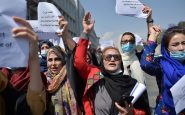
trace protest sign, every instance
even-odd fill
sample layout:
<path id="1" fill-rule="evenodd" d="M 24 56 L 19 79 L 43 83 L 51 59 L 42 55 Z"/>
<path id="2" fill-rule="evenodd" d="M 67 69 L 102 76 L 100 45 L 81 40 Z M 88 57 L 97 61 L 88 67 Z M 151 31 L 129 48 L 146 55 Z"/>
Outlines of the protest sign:
<path id="1" fill-rule="evenodd" d="M 39 29 L 43 31 L 44 32 L 57 32 L 59 28 L 59 23 L 58 25 L 59 17 L 60 15 L 61 17 L 61 14 L 59 10 L 52 4 L 47 2 L 39 2 L 38 7 L 38 17 Z"/>
<path id="2" fill-rule="evenodd" d="M 176 114 L 180 114 L 178 113 L 181 112 L 184 108 L 185 110 L 185 83 L 184 85 L 185 81 L 185 75 L 183 76 L 182 77 L 182 78 L 173 85 L 170 90 L 173 97 L 173 100 L 175 108 Z"/>
<path id="3" fill-rule="evenodd" d="M 142 18 L 147 18 L 147 14 L 144 14 L 142 11 L 144 7 L 144 5 L 138 0 L 116 0 L 116 7 L 115 9 L 117 14 L 122 15 L 135 17 Z"/>
<path id="4" fill-rule="evenodd" d="M 26 18 L 26 1 L 24 0 L 18 0 L 14 1 L 10 0 L 1 0 L 0 3 L 0 32 L 9 32 L 7 33 L 11 32 L 12 27 L 15 27 L 17 24 L 16 25 L 12 18 L 12 16 L 16 16 L 24 18 Z"/>
<path id="5" fill-rule="evenodd" d="M 130 94 L 130 96 L 134 96 L 134 100 L 133 98 L 132 103 L 133 105 L 141 96 L 146 89 L 146 86 L 144 84 L 137 82 L 134 87 Z"/>
<path id="6" fill-rule="evenodd" d="M 0 25 L 0 67 L 23 67 L 27 66 L 28 60 L 28 53 L 29 49 L 28 45 L 28 41 L 23 39 L 16 38 L 16 39 L 12 37 L 11 32 L 11 31 L 13 27 L 17 27 L 19 26 L 12 18 L 12 16 L 16 16 L 24 18 L 26 17 L 26 1 L 24 0 L 18 0 L 14 1 L 10 0 L 1 0 L 0 3 Z"/>
<path id="7" fill-rule="evenodd" d="M 56 34 L 55 32 L 43 32 L 43 30 L 40 30 L 43 28 L 39 28 L 38 20 L 28 20 L 28 21 L 32 27 L 35 32 L 37 33 L 39 41 L 40 40 L 44 40 L 55 39 L 59 39 L 59 38 Z"/>
<path id="8" fill-rule="evenodd" d="M 28 41 L 24 39 L 15 38 L 14 39 L 10 33 L 0 33 L 0 56 L 1 54 L 0 59 L 0 67 L 26 67 L 28 62 L 28 58 L 29 52 Z"/>

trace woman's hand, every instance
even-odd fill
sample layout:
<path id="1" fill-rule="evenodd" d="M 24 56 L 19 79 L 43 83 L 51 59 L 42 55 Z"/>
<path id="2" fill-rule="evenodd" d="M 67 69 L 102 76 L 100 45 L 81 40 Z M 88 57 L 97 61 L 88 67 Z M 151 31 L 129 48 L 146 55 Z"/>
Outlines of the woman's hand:
<path id="1" fill-rule="evenodd" d="M 150 35 L 148 40 L 156 42 L 159 35 L 160 35 L 161 31 L 160 26 L 157 26 L 155 25 L 151 27 L 150 26 L 149 31 Z"/>
<path id="2" fill-rule="evenodd" d="M 57 32 L 57 35 L 61 37 L 67 37 L 68 31 L 68 21 L 66 20 L 65 19 L 63 15 L 61 18 L 60 16 L 59 23 L 59 27 L 60 31 Z"/>
<path id="3" fill-rule="evenodd" d="M 28 40 L 29 42 L 29 62 L 28 66 L 29 64 L 30 77 L 30 81 L 29 86 L 31 91 L 40 92 L 43 90 L 43 85 L 40 72 L 40 68 L 38 54 L 38 37 L 36 33 L 32 30 L 32 28 L 29 23 L 25 20 L 21 18 L 17 17 L 13 17 L 14 20 L 18 23 L 22 25 L 21 27 L 16 27 L 12 29 L 13 37 L 18 38 L 23 38 Z"/>
<path id="4" fill-rule="evenodd" d="M 125 102 L 125 107 L 121 107 L 117 102 L 115 104 L 119 111 L 119 115 L 133 115 L 134 113 L 134 108 L 132 104 L 127 104 L 129 103 Z"/>
<path id="5" fill-rule="evenodd" d="M 152 17 L 152 10 L 149 6 L 145 5 L 144 6 L 144 7 L 142 11 L 143 11 L 143 13 L 147 14 L 147 20 L 149 21 L 153 20 Z"/>
<path id="6" fill-rule="evenodd" d="M 29 42 L 29 59 L 31 59 L 35 58 L 36 55 L 38 58 L 38 37 L 36 33 L 32 30 L 32 28 L 29 23 L 25 20 L 21 18 L 17 17 L 13 17 L 13 18 L 15 21 L 16 22 L 22 25 L 23 26 L 13 28 L 12 31 L 13 37 L 18 38 L 26 38 Z"/>
<path id="7" fill-rule="evenodd" d="M 86 33 L 90 33 L 94 26 L 95 21 L 93 20 L 91 20 L 91 15 L 89 11 L 88 13 L 86 13 L 83 19 L 83 23 L 82 21 L 83 25 L 83 29 L 84 27 L 83 32 Z"/>

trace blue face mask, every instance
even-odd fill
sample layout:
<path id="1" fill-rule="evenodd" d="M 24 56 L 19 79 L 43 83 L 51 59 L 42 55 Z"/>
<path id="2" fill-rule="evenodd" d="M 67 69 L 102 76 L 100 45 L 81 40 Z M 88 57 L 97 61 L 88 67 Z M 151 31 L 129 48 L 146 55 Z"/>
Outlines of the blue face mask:
<path id="1" fill-rule="evenodd" d="M 130 52 L 136 49 L 134 48 L 136 47 L 135 44 L 129 43 L 129 42 L 125 44 L 121 44 L 122 52 L 126 53 L 124 52 Z"/>
<path id="2" fill-rule="evenodd" d="M 172 57 L 172 58 L 182 62 L 183 61 L 185 60 L 185 51 L 173 51 L 175 52 L 170 52 L 170 57 Z"/>
<path id="3" fill-rule="evenodd" d="M 45 57 L 47 56 L 47 52 L 49 52 L 45 50 L 41 50 L 41 54 L 44 58 Z"/>

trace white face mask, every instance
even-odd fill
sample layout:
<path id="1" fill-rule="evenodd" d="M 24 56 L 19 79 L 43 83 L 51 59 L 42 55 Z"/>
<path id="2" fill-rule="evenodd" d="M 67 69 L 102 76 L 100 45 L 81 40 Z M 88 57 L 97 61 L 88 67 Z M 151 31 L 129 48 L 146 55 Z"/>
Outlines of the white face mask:
<path id="1" fill-rule="evenodd" d="M 45 57 L 47 56 L 47 52 L 49 51 L 46 50 L 41 50 L 41 55 Z"/>

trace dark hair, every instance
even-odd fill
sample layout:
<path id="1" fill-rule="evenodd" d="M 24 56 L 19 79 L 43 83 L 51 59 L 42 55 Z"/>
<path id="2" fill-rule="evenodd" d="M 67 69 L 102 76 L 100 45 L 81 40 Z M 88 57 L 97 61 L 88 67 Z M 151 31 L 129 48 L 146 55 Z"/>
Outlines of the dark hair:
<path id="1" fill-rule="evenodd" d="M 41 51 L 41 48 L 43 44 L 47 44 L 49 47 L 50 48 L 54 46 L 53 43 L 47 40 L 42 40 L 44 41 L 40 41 L 39 44 L 39 51 Z"/>
<path id="2" fill-rule="evenodd" d="M 184 34 L 185 36 L 185 28 L 183 27 L 178 26 L 174 26 L 169 28 L 168 28 L 165 32 L 162 39 L 163 39 L 164 43 L 163 44 L 166 49 L 167 49 L 170 41 L 172 37 L 178 33 Z"/>
<path id="3" fill-rule="evenodd" d="M 133 33 L 129 32 L 126 32 L 122 34 L 121 38 L 126 35 L 130 35 L 134 40 L 135 43 L 135 37 Z"/>

